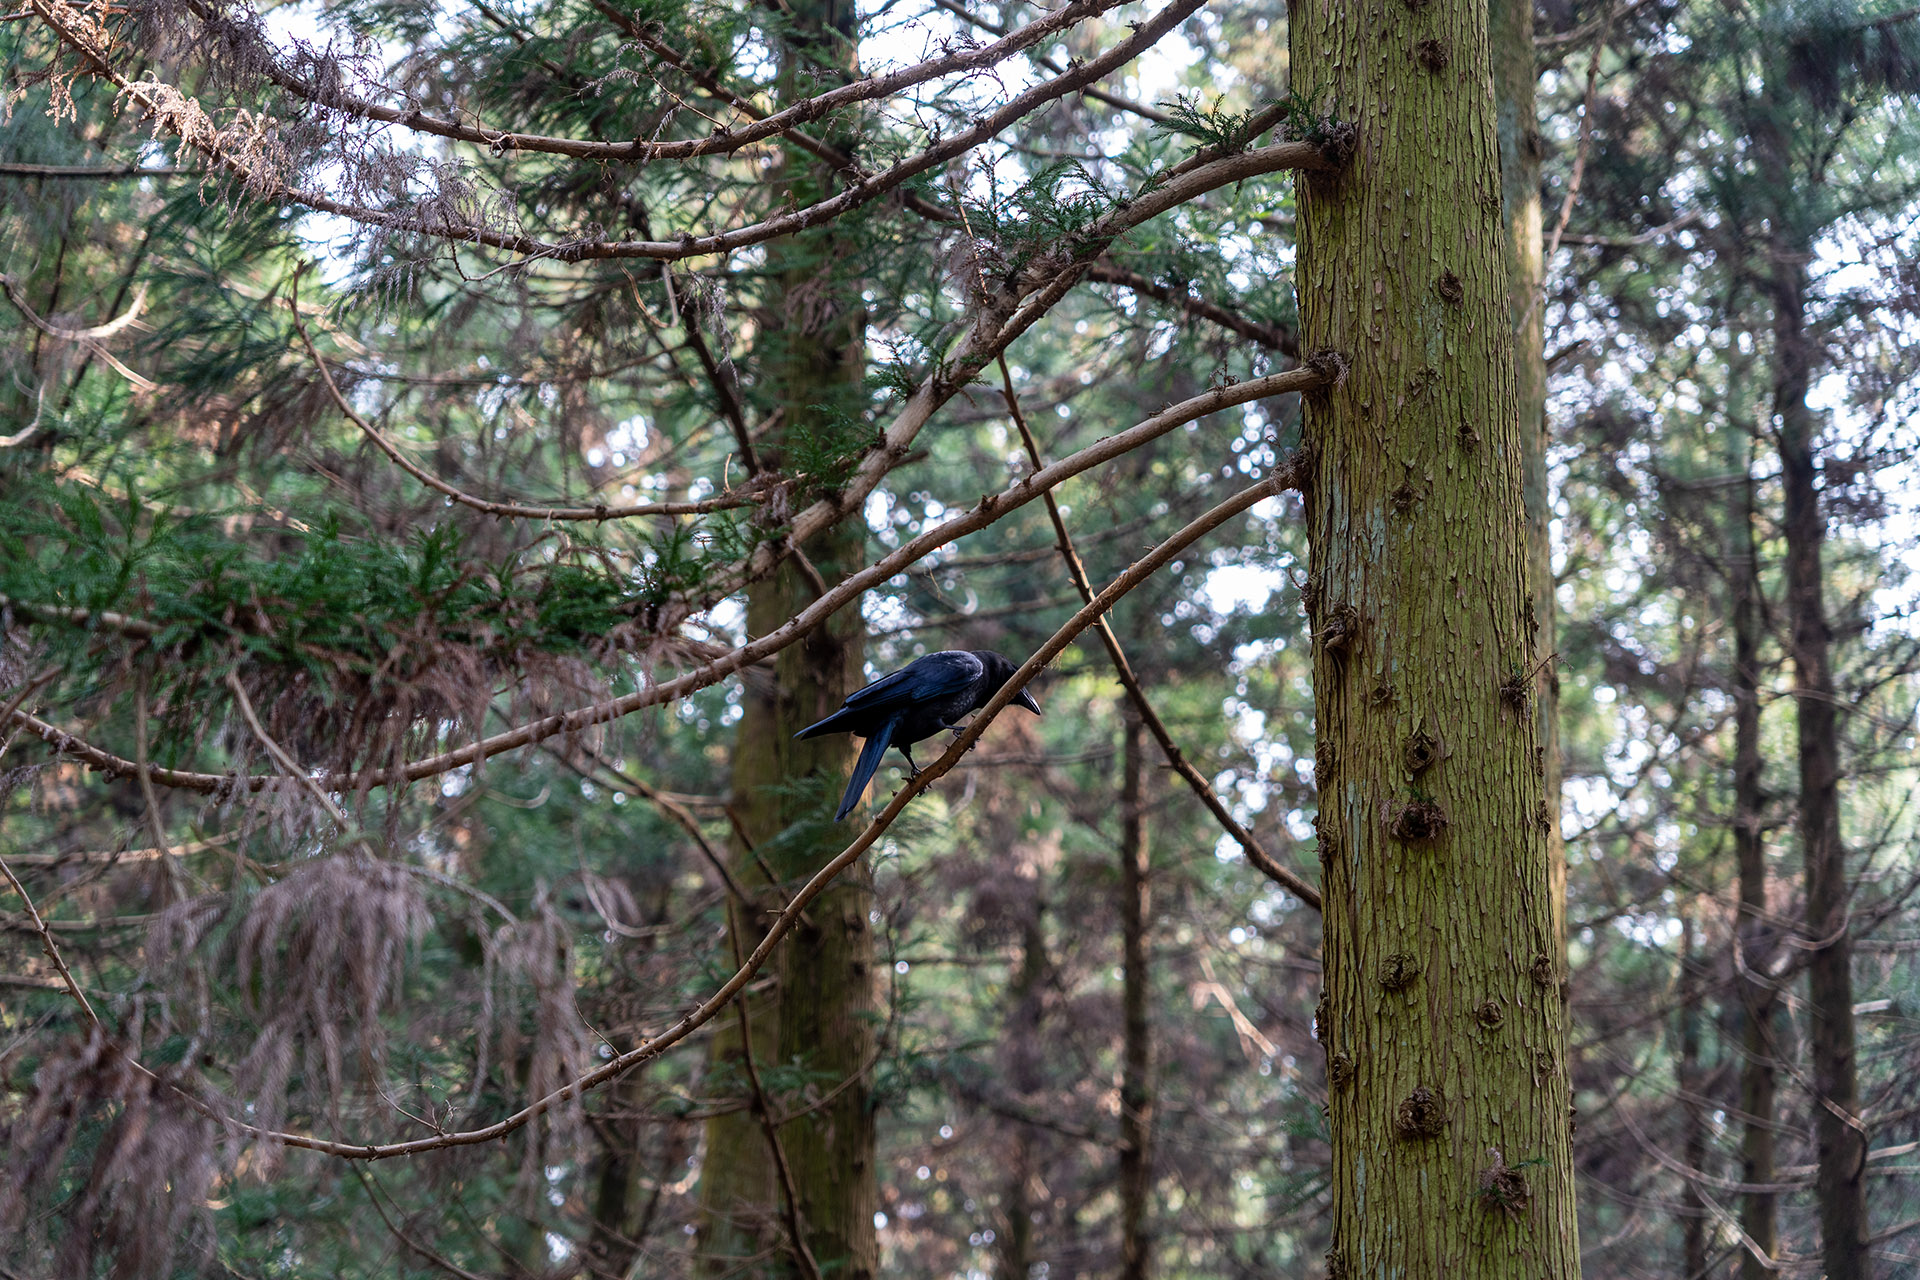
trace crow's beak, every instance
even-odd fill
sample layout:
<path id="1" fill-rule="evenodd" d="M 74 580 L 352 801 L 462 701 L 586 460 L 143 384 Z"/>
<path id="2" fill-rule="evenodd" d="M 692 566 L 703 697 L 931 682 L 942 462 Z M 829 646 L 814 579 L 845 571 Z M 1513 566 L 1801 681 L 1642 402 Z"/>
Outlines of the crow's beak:
<path id="1" fill-rule="evenodd" d="M 1024 707 L 1037 715 L 1043 714 L 1039 705 L 1030 692 L 1023 688 L 1013 700 L 1014 704 Z"/>

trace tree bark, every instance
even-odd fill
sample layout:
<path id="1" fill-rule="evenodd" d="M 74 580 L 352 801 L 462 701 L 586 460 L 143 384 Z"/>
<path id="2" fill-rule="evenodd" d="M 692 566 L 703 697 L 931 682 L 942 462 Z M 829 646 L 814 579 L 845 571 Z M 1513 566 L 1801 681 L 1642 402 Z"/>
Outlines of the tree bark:
<path id="1" fill-rule="evenodd" d="M 806 1072 L 805 1088 L 772 1094 L 776 1136 L 794 1181 L 795 1203 L 789 1215 L 761 1120 L 748 1110 L 709 1120 L 702 1186 L 702 1267 L 708 1275 L 740 1275 L 744 1258 L 765 1259 L 752 1274 L 802 1275 L 807 1259 L 837 1280 L 867 1280 L 877 1272 L 875 1129 L 871 1098 L 875 1016 L 870 870 L 864 860 L 816 899 L 777 955 L 775 989 L 747 1006 L 762 1078 L 776 1064 Z M 778 656 L 770 687 L 749 681 L 735 747 L 731 806 L 737 822 L 733 851 L 738 878 L 760 890 L 759 912 L 779 909 L 785 894 L 845 846 L 849 827 L 826 821 L 851 771 L 857 745 L 845 734 L 795 741 L 793 733 L 832 712 L 862 683 L 864 633 L 858 611 L 845 611 Z M 776 467 L 792 443 L 823 438 L 861 411 L 865 323 L 854 266 L 857 250 L 845 231 L 832 225 L 772 245 L 756 348 L 766 409 L 782 409 L 783 429 L 765 460 Z M 782 54 L 781 97 L 793 101 L 816 91 L 818 77 L 853 75 L 856 16 L 847 0 L 802 0 L 787 9 L 794 27 Z M 800 611 L 817 593 L 803 567 L 792 562 L 748 590 L 747 631 L 764 635 Z M 853 518 L 807 542 L 800 550 L 824 579 L 834 581 L 864 564 L 861 522 Z M 770 187 L 804 205 L 829 193 L 835 178 L 821 163 L 790 151 Z M 741 1037 L 733 1027 L 715 1035 L 711 1061 L 740 1079 Z M 736 910 L 742 953 L 758 943 L 762 922 Z M 805 1243 L 787 1239 L 790 1219 L 799 1221 Z"/>
<path id="2" fill-rule="evenodd" d="M 1151 1238 L 1148 1219 L 1152 1174 L 1153 1094 L 1151 1076 L 1150 978 L 1147 939 L 1149 909 L 1149 851 L 1144 809 L 1144 730 L 1139 710 L 1130 699 L 1121 703 L 1123 727 L 1123 773 L 1120 901 L 1123 935 L 1123 1034 L 1119 1166 L 1122 1280 L 1145 1280 L 1151 1274 Z"/>
<path id="3" fill-rule="evenodd" d="M 1544 655 L 1557 648 L 1557 608 L 1550 533 L 1552 514 L 1546 459 L 1550 437 L 1546 408 L 1547 373 L 1544 355 L 1544 282 L 1541 191 L 1542 146 L 1536 107 L 1538 65 L 1534 41 L 1534 0 L 1489 0 L 1489 27 L 1497 116 L 1504 220 L 1509 274 L 1509 309 L 1513 320 L 1515 384 L 1524 462 L 1523 470 L 1533 608 Z M 1566 880 L 1565 850 L 1559 823 L 1562 769 L 1559 744 L 1558 677 L 1554 662 L 1543 662 L 1535 676 L 1534 704 L 1553 826 L 1549 832 L 1557 965 L 1564 955 Z"/>
<path id="4" fill-rule="evenodd" d="M 1810 1033 L 1816 1163 L 1815 1187 L 1827 1280 L 1864 1280 L 1872 1274 L 1865 1174 L 1867 1136 L 1860 1118 L 1851 973 L 1850 896 L 1838 809 L 1839 748 L 1822 564 L 1825 526 L 1817 492 L 1816 415 L 1806 401 L 1819 349 L 1806 332 L 1807 263 L 1812 259 L 1811 245 L 1780 235 L 1772 246 L 1774 409 L 1785 502 L 1786 585 L 1795 681 L 1799 791 L 1796 826 L 1802 849 L 1805 881 Z"/>
<path id="5" fill-rule="evenodd" d="M 1757 555 L 1754 537 L 1750 446 L 1744 440 L 1738 464 L 1747 471 L 1747 481 L 1735 489 L 1727 563 L 1731 579 L 1731 612 L 1735 642 L 1733 694 L 1735 709 L 1734 807 L 1732 825 L 1738 868 L 1737 983 L 1740 996 L 1742 1061 L 1740 1091 L 1742 1182 L 1769 1185 L 1776 1177 L 1774 1121 L 1776 1107 L 1777 995 L 1770 977 L 1777 932 L 1770 922 L 1762 789 L 1760 674 L 1761 627 Z M 1741 1280 L 1771 1280 L 1775 1273 L 1768 1263 L 1779 1254 L 1775 1193 L 1753 1190 L 1742 1197 L 1739 1221 L 1751 1245 L 1741 1250 Z"/>
<path id="6" fill-rule="evenodd" d="M 1009 1009 L 1002 1031 L 1001 1053 L 1006 1082 L 1023 1104 L 1045 1084 L 1041 1035 L 1044 1012 L 1042 988 L 1050 963 L 1046 949 L 1045 910 L 1036 876 L 1033 907 L 1023 926 L 1022 959 L 1008 993 Z M 1027 1280 L 1035 1256 L 1034 1211 L 1035 1137 L 1028 1124 L 1013 1120 L 1003 1202 L 1003 1224 L 996 1242 L 996 1280 Z"/>
<path id="7" fill-rule="evenodd" d="M 1691 905 L 1684 915 L 1680 966 L 1679 1053 L 1676 1073 L 1683 1119 L 1683 1164 L 1695 1173 L 1705 1173 L 1708 1154 L 1704 1072 L 1701 1050 L 1701 1004 L 1704 998 L 1698 955 L 1697 927 Z M 1682 1195 L 1681 1222 L 1683 1249 L 1682 1280 L 1705 1280 L 1708 1266 L 1708 1234 L 1707 1209 L 1695 1177 L 1689 1176 Z"/>
<path id="8" fill-rule="evenodd" d="M 1329 1276 L 1574 1277 L 1578 1272 L 1565 1039 L 1550 861 L 1551 823 L 1533 686 L 1543 655 L 1531 581 L 1522 435 L 1538 428 L 1520 421 L 1485 0 L 1386 6 L 1315 0 L 1297 5 L 1290 24 L 1295 78 L 1356 127 L 1354 162 L 1339 176 L 1301 181 L 1298 285 L 1306 350 L 1337 349 L 1350 365 L 1346 381 L 1306 404 L 1306 447 L 1311 451 L 1309 613 L 1314 635 L 1320 849 L 1325 879 L 1325 994 L 1318 1024 L 1329 1058 L 1333 1218 Z"/>

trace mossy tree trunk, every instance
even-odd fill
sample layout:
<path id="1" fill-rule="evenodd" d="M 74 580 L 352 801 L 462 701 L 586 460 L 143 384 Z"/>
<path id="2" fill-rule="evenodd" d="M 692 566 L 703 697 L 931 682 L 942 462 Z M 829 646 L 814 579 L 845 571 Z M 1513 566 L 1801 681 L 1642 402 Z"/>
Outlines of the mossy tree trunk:
<path id="1" fill-rule="evenodd" d="M 837 1280 L 866 1280 L 877 1272 L 877 1195 L 871 1086 L 876 1022 L 870 878 L 863 862 L 815 900 L 777 955 L 773 989 L 748 1000 L 746 1021 L 792 1188 L 778 1174 L 765 1122 L 752 1108 L 708 1121 L 702 1185 L 702 1265 L 707 1274 L 831 1275 Z M 835 710 L 862 683 L 864 630 L 857 611 L 843 611 L 800 643 L 780 652 L 769 680 L 750 677 L 736 739 L 731 804 L 736 877 L 761 897 L 732 918 L 742 952 L 756 944 L 769 914 L 852 837 L 852 825 L 829 821 L 856 756 L 857 742 L 842 734 L 796 742 L 792 734 Z M 857 247 L 847 230 L 831 226 L 771 246 L 756 343 L 758 408 L 781 411 L 782 428 L 761 461 L 776 466 L 795 447 L 821 448 L 861 412 L 865 320 L 857 275 Z M 820 79 L 854 74 L 856 19 L 851 0 L 806 0 L 784 8 L 792 29 L 783 55 L 782 98 L 793 101 L 818 91 Z M 748 591 L 747 629 L 753 636 L 772 631 L 812 601 L 817 593 L 805 568 L 791 562 Z M 854 518 L 803 545 L 806 561 L 829 583 L 864 564 L 864 531 Z M 806 154 L 792 150 L 768 181 L 776 196 L 804 205 L 832 193 L 836 175 Z M 716 1036 L 710 1061 L 734 1087 L 747 1088 L 738 1025 Z M 804 1236 L 804 1248 L 791 1238 L 794 1221 Z M 831 139 L 850 152 L 854 138 Z"/>
<path id="2" fill-rule="evenodd" d="M 1557 613 L 1550 533 L 1552 515 L 1547 464 L 1550 433 L 1546 410 L 1547 373 L 1544 349 L 1544 283 L 1541 189 L 1542 144 L 1536 106 L 1537 64 L 1532 0 L 1489 0 L 1489 30 L 1496 103 L 1504 221 L 1509 275 L 1509 307 L 1514 327 L 1515 388 L 1524 460 L 1524 497 L 1528 531 L 1532 598 L 1544 655 L 1554 652 L 1557 642 Z M 1562 772 L 1559 743 L 1558 684 L 1555 663 L 1543 662 L 1535 675 L 1534 703 L 1545 770 L 1547 799 L 1556 820 L 1549 834 L 1556 930 L 1562 941 L 1554 956 L 1558 963 L 1564 948 L 1566 881 L 1565 849 L 1558 822 Z"/>
<path id="3" fill-rule="evenodd" d="M 1544 638 L 1534 601 L 1524 484 L 1529 423 L 1520 422 L 1486 0 L 1404 3 L 1313 0 L 1295 6 L 1290 30 L 1295 83 L 1357 129 L 1355 158 L 1341 176 L 1301 182 L 1298 284 L 1306 349 L 1337 349 L 1350 365 L 1344 382 L 1307 403 L 1310 618 L 1314 632 L 1326 990 L 1317 1022 L 1328 1054 L 1334 1202 L 1329 1276 L 1574 1277 L 1578 1269 L 1565 1038 L 1550 864 L 1551 813 L 1534 694 Z"/>

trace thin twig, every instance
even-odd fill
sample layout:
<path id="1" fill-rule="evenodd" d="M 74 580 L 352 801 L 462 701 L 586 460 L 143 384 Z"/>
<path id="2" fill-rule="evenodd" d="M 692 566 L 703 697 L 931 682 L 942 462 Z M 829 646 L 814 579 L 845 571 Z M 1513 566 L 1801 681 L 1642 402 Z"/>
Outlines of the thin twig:
<path id="1" fill-rule="evenodd" d="M 1088 86 L 1080 91 L 1084 96 L 1159 124 L 1169 124 L 1172 118 L 1162 111 L 1094 86 Z M 1009 33 L 1006 27 L 976 16 L 952 0 L 932 0 L 936 5 L 974 26 L 1003 37 Z M 1036 55 L 1033 60 L 1035 64 L 1055 75 L 1061 74 L 1063 69 L 1053 58 Z"/>
<path id="2" fill-rule="evenodd" d="M 781 1185 L 782 1202 L 791 1249 L 807 1280 L 822 1280 L 819 1266 L 806 1240 L 798 1190 L 790 1164 L 779 1136 L 779 1128 L 755 1061 L 747 1000 L 736 999 L 732 1003 L 741 1040 L 742 1061 L 751 1089 L 753 1109 L 760 1120 Z M 728 935 L 737 967 L 746 964 L 740 944 L 738 909 L 733 903 L 728 906 Z"/>
<path id="3" fill-rule="evenodd" d="M 626 773 L 590 750 L 584 752 L 620 788 L 651 803 L 687 833 L 723 883 L 731 899 L 744 904 L 750 901 L 744 888 L 733 875 L 723 855 L 706 836 L 692 812 L 643 781 Z M 591 778 L 591 771 L 580 767 L 565 754 L 549 747 L 548 752 L 584 778 Z"/>
<path id="4" fill-rule="evenodd" d="M 389 439 L 353 408 L 338 386 L 328 366 L 319 355 L 291 298 L 290 308 L 295 328 L 336 407 L 395 464 L 421 483 L 461 505 L 495 517 L 561 521 L 587 521 L 596 522 L 640 516 L 701 514 L 753 505 L 761 499 L 748 495 L 728 495 L 691 502 L 634 504 L 623 506 L 559 507 L 496 502 L 474 496 L 442 480 L 415 464 Z"/>
<path id="5" fill-rule="evenodd" d="M 1575 161 L 1554 231 L 1549 241 L 1544 261 L 1551 263 L 1565 233 L 1581 186 L 1590 147 L 1599 69 L 1602 55 L 1605 51 L 1614 15 L 1614 6 L 1610 5 L 1601 21 L 1600 34 L 1590 58 Z"/>
<path id="6" fill-rule="evenodd" d="M 159 800 L 152 782 L 149 755 L 149 737 L 148 674 L 144 664 L 139 670 L 135 690 L 135 734 L 137 777 L 145 809 L 145 818 L 156 848 L 162 851 L 159 858 L 169 887 L 179 902 L 188 896 L 182 868 L 164 852 L 170 847 L 162 823 Z"/>
<path id="7" fill-rule="evenodd" d="M 230 671 L 224 678 L 247 725 L 285 775 L 296 781 L 313 796 L 333 820 L 356 842 L 365 845 L 364 837 L 358 835 L 356 826 L 342 809 L 296 761 L 269 735 L 257 716 L 250 700 L 236 674 Z"/>
<path id="8" fill-rule="evenodd" d="M 104 1034 L 105 1029 L 93 1007 L 73 976 L 52 936 L 51 932 L 24 886 L 4 860 L 0 860 L 0 870 L 25 906 L 27 916 L 41 940 L 44 952 L 54 966 L 67 991 L 79 1005 L 90 1024 Z"/>
<path id="9" fill-rule="evenodd" d="M 58 665 L 50 665 L 26 681 L 0 710 L 0 730 L 12 723 L 20 707 L 42 687 L 56 678 L 62 670 Z M 6 732 L 0 739 L 0 759 L 3 759 L 12 742 L 13 732 Z M 5 605 L 5 598 L 0 596 L 0 605 Z"/>
<path id="10" fill-rule="evenodd" d="M 1123 287 L 1172 306 L 1296 360 L 1300 353 L 1298 332 L 1292 328 L 1259 322 L 1214 301 L 1161 283 L 1101 258 L 1085 271 L 1089 281 Z"/>
<path id="11" fill-rule="evenodd" d="M 134 164 L 106 166 L 78 166 L 14 163 L 0 163 L 0 177 L 43 179 L 109 180 L 148 177 L 194 176 L 200 174 L 198 170 L 168 166 L 145 167 Z M 29 10 L 11 17 L 18 19 L 34 16 Z"/>
<path id="12" fill-rule="evenodd" d="M 163 856 L 177 858 L 225 846 L 237 838 L 235 833 L 225 833 L 209 838 L 161 848 L 145 848 L 118 850 L 83 850 L 64 853 L 15 855 L 12 861 L 21 866 L 48 867 L 90 863 L 131 863 L 154 860 Z"/>
<path id="13" fill-rule="evenodd" d="M 1101 616 L 1093 625 L 1125 691 L 1168 762 L 1245 852 L 1250 864 L 1318 912 L 1323 904 L 1320 893 L 1301 876 L 1282 865 L 1228 809 L 1196 767 L 1184 756 L 1150 702 L 1118 640 L 1109 619 Z M 1093 600 L 1093 590 L 1051 490 L 1042 496 L 1057 539 L 1058 549 L 1076 589 L 1084 601 Z M 1037 444 L 1022 411 L 1004 355 L 997 357 L 1007 405 L 1035 471 L 1044 466 Z"/>
<path id="14" fill-rule="evenodd" d="M 408 1248 L 435 1266 L 464 1280 L 486 1280 L 486 1278 L 466 1269 L 451 1261 L 429 1247 L 417 1241 L 391 1219 L 380 1201 L 378 1190 L 366 1171 L 354 1166 L 355 1172 L 380 1218 L 390 1232 Z"/>
<path id="15" fill-rule="evenodd" d="M 425 221 L 413 214 L 355 204 L 285 182 L 254 156 L 233 148 L 217 130 L 200 127 L 207 118 L 196 107 L 183 111 L 177 88 L 161 82 L 132 79 L 111 64 L 112 45 L 96 34 L 97 20 L 65 0 L 30 0 L 30 5 L 50 29 L 128 99 L 265 199 L 284 199 L 360 223 L 500 249 L 532 259 L 572 262 L 599 258 L 634 257 L 673 260 L 727 253 L 803 231 L 880 199 L 918 176 L 985 144 L 1016 122 L 1136 59 L 1201 7 L 1205 0 L 1178 0 L 1132 27 L 1131 33 L 1099 56 L 1020 93 L 996 110 L 976 117 L 972 126 L 806 207 L 782 212 L 747 226 L 671 241 L 580 240 L 551 242 L 475 224 Z M 1271 167 L 1332 168 L 1320 146 L 1281 143 L 1286 160 Z M 493 139 L 504 149 L 516 144 L 511 135 Z M 1265 148 L 1264 162 L 1278 158 L 1274 148 Z"/>

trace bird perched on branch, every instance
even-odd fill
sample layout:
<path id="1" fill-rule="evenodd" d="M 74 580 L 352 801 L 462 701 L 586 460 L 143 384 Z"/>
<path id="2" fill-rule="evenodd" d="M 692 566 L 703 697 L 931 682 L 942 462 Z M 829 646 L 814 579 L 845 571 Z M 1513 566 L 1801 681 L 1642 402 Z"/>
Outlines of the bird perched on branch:
<path id="1" fill-rule="evenodd" d="M 965 716 L 985 705 L 1015 671 L 1018 665 L 996 652 L 951 650 L 925 655 L 898 671 L 882 677 L 848 696 L 841 710 L 795 734 L 800 739 L 847 731 L 866 739 L 835 819 L 844 819 L 860 799 L 890 744 L 901 749 L 913 777 L 920 772 L 911 755 L 912 745 L 956 724 Z M 1039 716 L 1041 708 L 1024 688 L 1012 701 Z"/>

